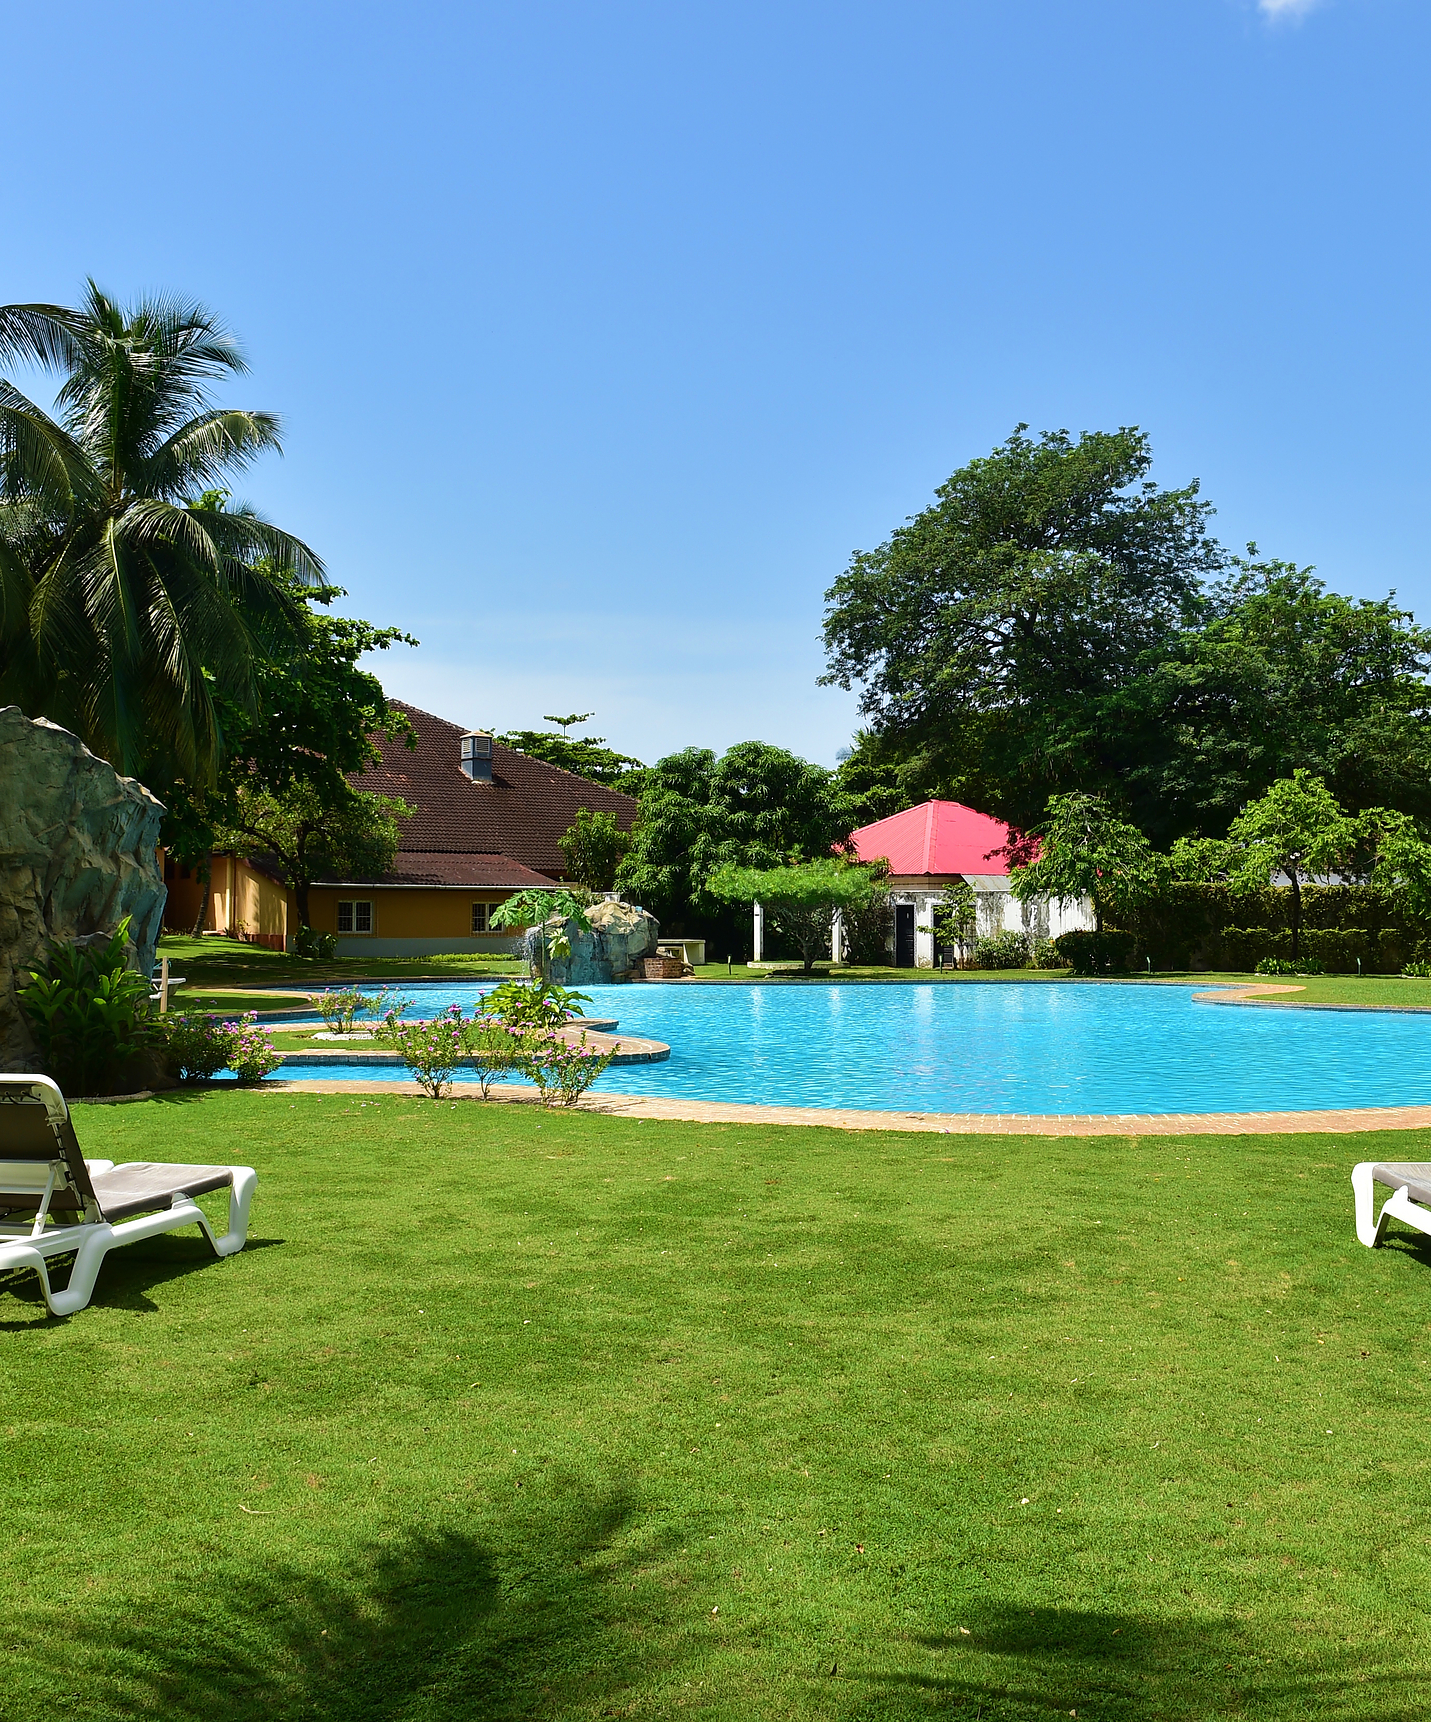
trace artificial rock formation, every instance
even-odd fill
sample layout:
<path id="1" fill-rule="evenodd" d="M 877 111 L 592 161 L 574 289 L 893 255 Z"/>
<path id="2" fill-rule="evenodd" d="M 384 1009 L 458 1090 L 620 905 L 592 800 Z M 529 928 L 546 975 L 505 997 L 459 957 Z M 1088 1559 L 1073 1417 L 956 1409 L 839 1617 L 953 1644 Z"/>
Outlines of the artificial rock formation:
<path id="1" fill-rule="evenodd" d="M 602 901 L 585 912 L 592 929 L 590 933 L 581 932 L 570 919 L 564 925 L 572 949 L 569 958 L 552 958 L 547 967 L 551 978 L 563 985 L 576 986 L 626 980 L 642 957 L 656 954 L 659 922 L 646 911 L 622 902 Z"/>
<path id="2" fill-rule="evenodd" d="M 111 765 L 90 753 L 74 734 L 44 720 L 30 720 L 14 706 L 0 708 L 0 1070 L 34 1069 L 35 1049 L 16 997 L 52 944 L 108 934 L 128 915 L 136 967 L 150 974 L 166 895 L 156 849 L 164 806 L 137 781 L 120 776 Z"/>

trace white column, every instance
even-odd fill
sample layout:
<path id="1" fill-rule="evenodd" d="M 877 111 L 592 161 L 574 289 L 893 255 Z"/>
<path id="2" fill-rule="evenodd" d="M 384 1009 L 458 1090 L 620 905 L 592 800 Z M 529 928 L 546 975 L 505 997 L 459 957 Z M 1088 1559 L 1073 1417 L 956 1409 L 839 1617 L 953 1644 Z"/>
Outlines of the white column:
<path id="1" fill-rule="evenodd" d="M 831 932 L 831 947 L 832 963 L 836 965 L 842 964 L 844 960 L 844 939 L 842 915 L 840 909 L 833 910 Z"/>
<path id="2" fill-rule="evenodd" d="M 762 905 L 756 901 L 753 905 L 753 938 L 752 961 L 757 963 L 763 960 L 763 912 Z"/>
<path id="3" fill-rule="evenodd" d="M 934 938 L 932 917 L 935 898 L 931 896 L 916 897 L 916 939 L 915 968 L 933 968 L 935 960 Z"/>

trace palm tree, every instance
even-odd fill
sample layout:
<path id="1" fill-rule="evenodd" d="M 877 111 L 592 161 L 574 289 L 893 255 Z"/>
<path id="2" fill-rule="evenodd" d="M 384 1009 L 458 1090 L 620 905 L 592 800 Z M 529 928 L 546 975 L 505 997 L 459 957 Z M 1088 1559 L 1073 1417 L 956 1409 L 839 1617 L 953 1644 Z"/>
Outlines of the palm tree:
<path id="1" fill-rule="evenodd" d="M 180 777 L 197 786 L 212 782 L 224 748 L 216 697 L 253 710 L 256 662 L 299 627 L 300 586 L 323 584 L 322 563 L 306 545 L 243 506 L 228 507 L 225 481 L 265 451 L 280 449 L 278 420 L 270 414 L 214 406 L 207 384 L 247 370 L 237 344 L 206 309 L 194 303 L 152 297 L 122 308 L 90 281 L 79 309 L 39 304 L 0 306 L 0 358 L 63 375 L 52 417 L 0 376 L 0 700 L 70 727 L 120 770 L 162 783 Z"/>

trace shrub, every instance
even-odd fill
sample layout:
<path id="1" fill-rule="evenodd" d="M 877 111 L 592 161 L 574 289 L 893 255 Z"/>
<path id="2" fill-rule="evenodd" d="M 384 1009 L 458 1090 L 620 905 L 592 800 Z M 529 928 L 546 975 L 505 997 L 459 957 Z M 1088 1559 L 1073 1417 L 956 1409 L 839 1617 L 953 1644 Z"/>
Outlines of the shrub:
<path id="1" fill-rule="evenodd" d="M 1420 961 L 1412 961 L 1406 963 L 1400 972 L 1403 976 L 1409 978 L 1431 978 L 1431 963 Z"/>
<path id="2" fill-rule="evenodd" d="M 574 1106 L 582 1095 L 608 1068 L 619 1048 L 619 1042 L 603 1053 L 589 1048 L 585 1031 L 575 1044 L 552 1032 L 510 1029 L 516 1068 L 537 1086 L 544 1107 Z"/>
<path id="3" fill-rule="evenodd" d="M 1126 972 L 1130 966 L 1137 941 L 1133 933 L 1110 929 L 1102 932 L 1087 930 L 1073 930 L 1060 935 L 1053 943 L 1059 954 L 1078 976 Z"/>
<path id="4" fill-rule="evenodd" d="M 357 1014 L 368 1005 L 369 1001 L 359 988 L 328 989 L 309 996 L 309 1000 L 331 1033 L 350 1033 Z"/>
<path id="5" fill-rule="evenodd" d="M 1023 934 L 1007 931 L 994 936 L 976 939 L 973 946 L 974 967 L 983 969 L 1015 969 L 1027 967 L 1029 958 L 1029 942 Z"/>
<path id="6" fill-rule="evenodd" d="M 238 1019 L 225 1022 L 222 1027 L 228 1037 L 229 1052 L 227 1063 L 241 1085 L 255 1085 L 282 1065 L 282 1055 L 273 1048 L 269 1029 L 258 1026 L 255 1012 L 248 1012 Z"/>
<path id="7" fill-rule="evenodd" d="M 376 1031 L 378 1038 L 401 1054 L 425 1094 L 439 1100 L 451 1084 L 454 1071 L 468 1056 L 471 1024 L 463 1022 L 460 1006 L 453 1004 L 435 1018 L 404 1022 L 396 1008 L 389 1011 Z"/>
<path id="8" fill-rule="evenodd" d="M 1253 973 L 1266 976 L 1287 976 L 1297 973 L 1297 965 L 1290 960 L 1277 957 L 1265 957 L 1257 961 Z"/>
<path id="9" fill-rule="evenodd" d="M 68 1092 L 81 1095 L 107 1092 L 126 1063 L 155 1042 L 155 1030 L 148 1014 L 149 980 L 127 966 L 127 939 L 130 921 L 126 916 L 103 947 L 54 946 L 45 970 L 31 972 L 30 983 L 18 994 L 47 1070 Z"/>
<path id="10" fill-rule="evenodd" d="M 232 1025 L 208 1015 L 177 1015 L 158 1018 L 162 1049 L 167 1063 L 177 1078 L 184 1083 L 210 1080 L 221 1070 L 229 1066 L 233 1040 Z"/>
<path id="11" fill-rule="evenodd" d="M 1058 950 L 1054 942 L 1050 939 L 1030 937 L 1028 941 L 1028 965 L 1031 969 L 1040 970 L 1062 969 L 1069 966 Z"/>
<path id="12" fill-rule="evenodd" d="M 301 926 L 293 937 L 292 946 L 293 954 L 299 957 L 309 959 L 332 960 L 337 955 L 337 938 L 333 933 L 319 932 L 310 927 Z"/>

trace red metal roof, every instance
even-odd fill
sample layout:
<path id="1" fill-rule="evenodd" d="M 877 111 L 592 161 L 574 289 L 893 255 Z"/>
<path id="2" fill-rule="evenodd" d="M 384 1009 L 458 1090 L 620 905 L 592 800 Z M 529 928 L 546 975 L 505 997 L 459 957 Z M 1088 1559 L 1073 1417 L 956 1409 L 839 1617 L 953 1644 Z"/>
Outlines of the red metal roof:
<path id="1" fill-rule="evenodd" d="M 932 800 L 856 830 L 851 838 L 860 861 L 888 859 L 892 876 L 947 875 L 961 874 L 1008 875 L 1008 857 L 992 853 L 1006 846 L 1011 835 L 1006 824 L 957 802 Z"/>

